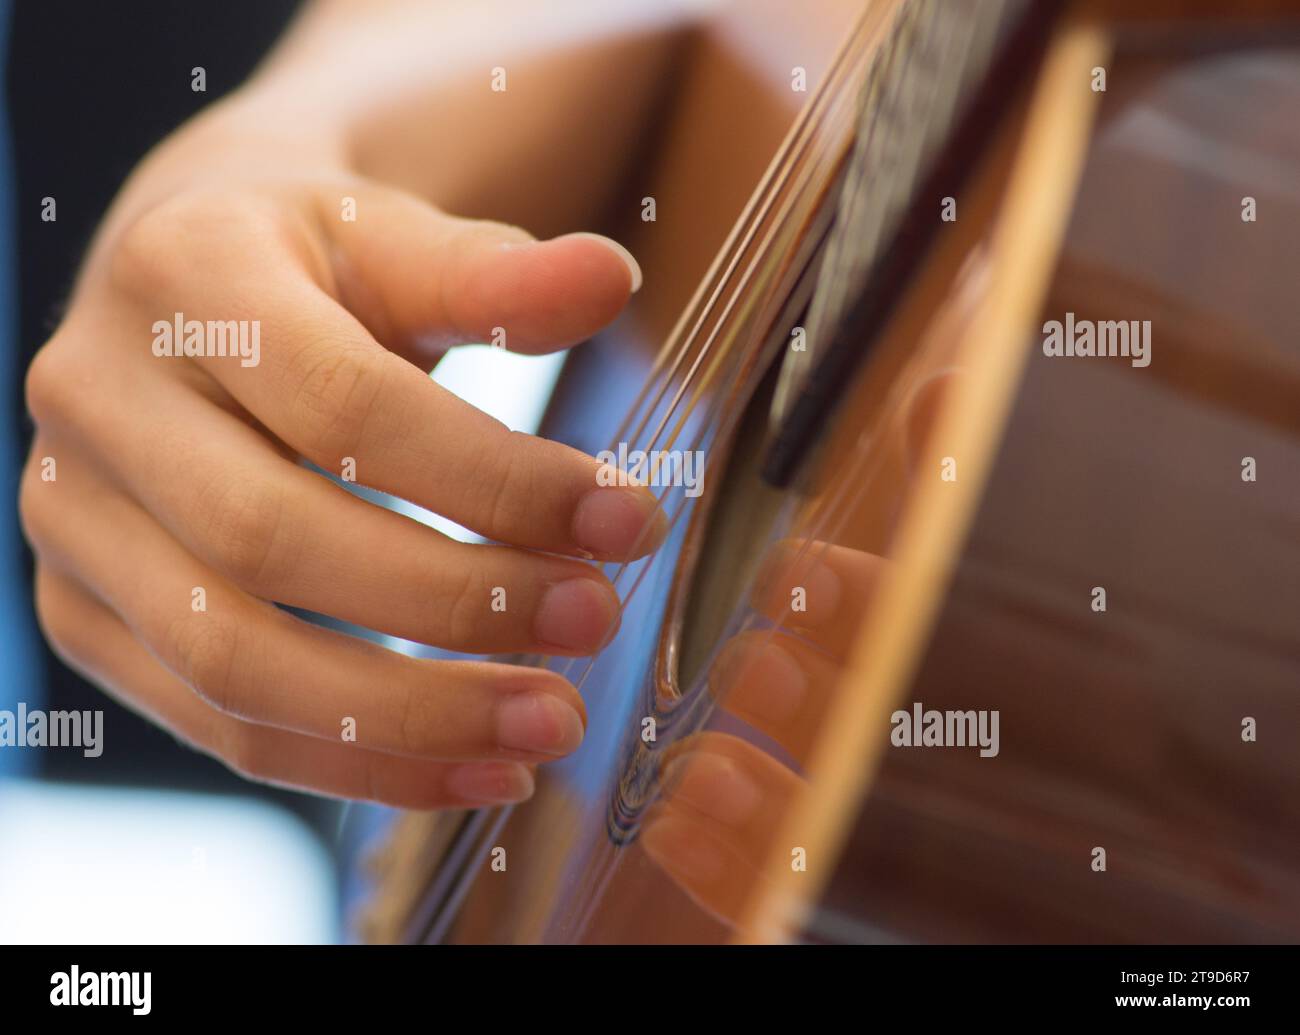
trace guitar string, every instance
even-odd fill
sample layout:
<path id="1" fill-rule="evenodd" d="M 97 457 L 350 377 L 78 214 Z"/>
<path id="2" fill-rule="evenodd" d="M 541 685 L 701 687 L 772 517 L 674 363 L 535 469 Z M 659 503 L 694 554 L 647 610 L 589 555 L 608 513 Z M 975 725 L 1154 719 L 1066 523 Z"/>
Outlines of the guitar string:
<path id="1" fill-rule="evenodd" d="M 753 276 L 756 265 L 772 253 L 771 240 L 787 229 L 789 213 L 806 191 L 808 181 L 818 179 L 797 162 L 780 187 L 788 187 L 790 175 L 802 173 L 803 177 L 796 190 L 785 194 L 786 202 L 763 243 L 754 254 L 745 276 L 735 288 L 712 332 L 699 348 L 698 354 L 651 438 L 646 452 L 659 445 L 659 437 L 678 408 L 688 388 L 695 388 L 688 405 L 680 416 L 667 444 L 675 442 L 689 419 L 697 413 L 695 408 L 705 388 L 715 380 L 720 366 L 730 356 L 725 350 L 710 363 L 701 379 L 698 375 L 700 365 L 713 351 L 714 342 L 726 326 L 725 322 Z M 843 49 L 835 67 L 840 79 L 853 77 L 856 68 L 875 56 L 857 48 L 864 43 L 866 21 L 865 16 L 858 23 L 850 46 Z M 841 106 L 854 104 L 855 99 L 851 92 L 840 89 L 831 91 L 829 78 L 821 88 L 814 103 L 819 106 L 822 123 L 828 122 Z M 638 433 L 658 406 L 671 383 L 671 376 L 661 388 L 654 405 L 642 419 Z M 839 163 L 847 152 L 849 144 L 842 151 L 831 148 L 820 159 L 823 164 L 828 160 Z M 672 367 L 675 372 L 696 341 L 689 338 L 683 345 Z M 635 542 L 633 552 L 639 549 L 650 532 L 653 523 L 648 519 Z M 639 562 L 623 562 L 611 579 L 616 587 L 628 567 Z M 740 262 L 741 256 L 735 256 L 726 270 L 728 280 Z M 670 490 L 656 501 L 655 512 L 660 512 Z M 858 57 L 858 65 L 848 68 L 848 58 Z M 770 200 L 760 218 L 765 219 L 771 212 Z M 751 241 L 757 225 L 746 234 L 746 241 Z M 710 313 L 696 322 L 698 326 Z M 720 405 L 723 400 L 715 400 L 715 405 Z M 669 531 L 675 526 L 670 520 Z M 830 182 L 829 176 L 820 182 Z M 613 630 L 612 622 L 607 633 Z"/>
<path id="2" fill-rule="evenodd" d="M 646 423 L 657 408 L 705 321 L 713 309 L 753 231 L 770 210 L 772 200 L 788 180 L 799 159 L 807 150 L 807 141 L 815 138 L 815 122 L 822 114 L 828 98 L 834 95 L 832 88 L 844 74 L 844 69 L 867 22 L 865 11 L 859 18 L 848 44 L 837 53 L 824 81 L 810 104 L 802 108 L 773 162 L 767 169 L 757 190 L 750 198 L 701 284 L 660 350 L 633 404 L 615 432 L 614 443 L 641 437 Z M 668 354 L 676 352 L 658 395 L 645 411 L 634 433 L 630 434 L 632 421 L 643 406 L 652 387 L 661 374 Z M 688 335 L 681 334 L 692 313 L 696 313 L 694 325 Z M 715 284 L 711 292 L 707 291 L 709 283 Z M 709 296 L 707 303 L 702 301 L 707 292 Z M 743 230 L 746 238 L 738 242 Z"/>
<path id="3" fill-rule="evenodd" d="M 797 192 L 784 194 L 786 201 L 774 220 L 769 220 L 770 228 L 759 247 L 751 253 L 739 283 L 735 284 L 720 313 L 709 313 L 716 318 L 712 329 L 703 343 L 693 342 L 685 349 L 676 366 L 680 366 L 680 360 L 694 348 L 694 359 L 663 412 L 645 448 L 647 452 L 661 445 L 661 438 L 675 414 L 681 413 L 665 445 L 670 445 L 678 439 L 686 423 L 698 413 L 697 405 L 705 390 L 717 380 L 722 364 L 733 357 L 729 350 L 716 350 L 715 345 L 719 338 L 733 341 L 742 329 L 728 322 L 738 302 L 744 298 L 752 308 L 753 301 L 745 292 L 764 259 L 772 254 L 772 241 L 783 234 L 789 234 L 790 213 L 813 176 L 807 172 L 807 164 L 799 167 L 801 178 L 796 182 Z M 657 410 L 672 382 L 670 378 L 661 390 L 655 404 Z M 651 528 L 647 523 L 635 544 L 638 550 Z M 743 257 L 738 255 L 731 265 L 729 275 L 743 265 Z M 763 223 L 758 223 L 748 232 L 746 241 L 751 242 Z M 691 390 L 690 398 L 684 409 L 681 402 Z M 764 220 L 771 214 L 770 210 L 764 213 Z M 701 366 L 708 362 L 701 376 Z M 655 411 L 647 412 L 647 418 Z"/>

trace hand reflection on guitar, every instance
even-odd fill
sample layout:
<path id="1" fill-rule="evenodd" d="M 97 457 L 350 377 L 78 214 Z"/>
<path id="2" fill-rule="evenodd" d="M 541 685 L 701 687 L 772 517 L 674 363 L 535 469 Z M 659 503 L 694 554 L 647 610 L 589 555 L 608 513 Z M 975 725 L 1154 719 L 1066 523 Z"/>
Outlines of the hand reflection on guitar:
<path id="1" fill-rule="evenodd" d="M 815 743 L 872 595 L 881 581 L 887 561 L 876 554 L 814 539 L 787 540 L 772 545 L 752 595 L 752 605 L 766 626 L 742 630 L 720 649 L 708 673 L 708 688 L 717 709 L 773 743 L 775 753 L 734 734 L 711 729 L 691 735 L 667 750 L 661 773 L 661 797 L 649 811 L 639 839 L 648 856 L 703 909 L 732 925 L 759 882 L 773 832 L 780 828 L 790 802 L 806 782 L 800 771 Z M 947 369 L 929 378 L 914 395 L 901 433 L 892 436 L 891 447 L 903 454 L 908 477 L 915 477 L 911 462 L 928 432 L 952 373 Z"/>
<path id="2" fill-rule="evenodd" d="M 758 593 L 755 605 L 766 619 L 787 622 L 787 630 L 752 630 L 740 633 L 723 647 L 709 672 L 709 688 L 718 708 L 776 743 L 784 760 L 737 736 L 711 729 L 692 735 L 670 749 L 662 773 L 662 796 L 649 813 L 640 839 L 648 855 L 702 907 L 731 923 L 757 881 L 771 834 L 803 780 L 797 770 L 813 742 L 856 631 L 854 619 L 874 586 L 883 560 L 872 555 L 811 541 L 803 551 L 788 541 L 775 547 L 768 567 L 767 590 Z M 791 614 L 788 603 L 796 586 L 807 591 L 807 611 Z"/>

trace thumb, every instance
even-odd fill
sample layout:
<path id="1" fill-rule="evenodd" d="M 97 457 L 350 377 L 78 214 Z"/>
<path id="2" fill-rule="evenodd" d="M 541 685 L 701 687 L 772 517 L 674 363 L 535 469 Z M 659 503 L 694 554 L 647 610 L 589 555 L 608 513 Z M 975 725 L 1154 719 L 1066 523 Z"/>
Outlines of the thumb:
<path id="1" fill-rule="evenodd" d="M 332 264 L 340 299 L 382 344 L 415 360 L 433 358 L 452 345 L 473 342 L 501 343 L 512 352 L 540 353 L 564 348 L 586 339 L 613 320 L 642 281 L 639 267 L 629 252 L 615 241 L 593 234 L 577 233 L 539 242 L 519 228 L 493 222 L 452 217 L 410 195 L 383 187 L 356 192 L 355 220 L 340 218 L 336 193 L 320 203 L 332 249 Z"/>

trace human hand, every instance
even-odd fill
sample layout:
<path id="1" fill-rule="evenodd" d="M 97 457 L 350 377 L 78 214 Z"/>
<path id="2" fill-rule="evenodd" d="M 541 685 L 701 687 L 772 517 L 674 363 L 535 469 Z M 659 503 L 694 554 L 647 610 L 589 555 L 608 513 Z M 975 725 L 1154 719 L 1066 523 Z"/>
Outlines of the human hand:
<path id="1" fill-rule="evenodd" d="M 37 557 L 37 609 L 48 639 L 70 664 L 176 735 L 254 779 L 408 807 L 470 806 L 526 798 L 533 788 L 530 765 L 570 753 L 582 739 L 586 714 L 575 688 L 555 673 L 488 663 L 415 659 L 298 620 L 272 600 L 409 639 L 465 652 L 592 653 L 616 627 L 619 606 L 608 580 L 578 558 L 623 559 L 657 544 L 653 498 L 641 488 L 597 487 L 598 461 L 559 444 L 516 433 L 432 383 L 425 372 L 449 343 L 491 339 L 500 327 L 512 352 L 545 352 L 579 342 L 613 319 L 636 286 L 636 264 L 609 242 L 578 234 L 538 243 L 518 228 L 454 218 L 411 196 L 355 176 L 330 150 L 270 141 L 222 110 L 182 130 L 138 169 L 111 210 L 84 267 L 65 317 L 28 372 L 28 405 L 38 428 L 20 493 L 23 524 Z M 466 545 L 362 500 L 299 464 L 299 458 L 428 508 L 505 545 Z M 209 352 L 242 328 L 238 355 L 164 356 L 178 319 Z"/>

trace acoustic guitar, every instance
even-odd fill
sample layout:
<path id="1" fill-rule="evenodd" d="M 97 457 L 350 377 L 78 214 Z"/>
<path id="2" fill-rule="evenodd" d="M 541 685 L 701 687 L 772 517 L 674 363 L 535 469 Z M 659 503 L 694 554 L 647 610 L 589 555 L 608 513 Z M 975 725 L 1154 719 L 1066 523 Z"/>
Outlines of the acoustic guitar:
<path id="1" fill-rule="evenodd" d="M 359 936 L 380 942 L 1296 941 L 1300 931 L 1300 24 L 1287 2 L 823 1 L 731 7 L 693 30 L 622 207 L 629 224 L 610 228 L 642 259 L 646 286 L 615 329 L 570 356 L 541 433 L 633 466 L 655 489 L 672 531 L 652 557 L 607 571 L 624 601 L 618 634 L 595 659 L 516 659 L 562 671 L 583 691 L 590 724 L 577 754 L 539 770 L 537 796 L 523 806 L 473 812 L 371 816 L 380 832 L 367 864 Z"/>

